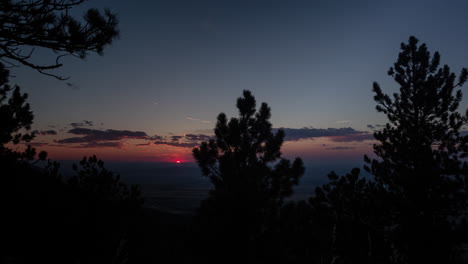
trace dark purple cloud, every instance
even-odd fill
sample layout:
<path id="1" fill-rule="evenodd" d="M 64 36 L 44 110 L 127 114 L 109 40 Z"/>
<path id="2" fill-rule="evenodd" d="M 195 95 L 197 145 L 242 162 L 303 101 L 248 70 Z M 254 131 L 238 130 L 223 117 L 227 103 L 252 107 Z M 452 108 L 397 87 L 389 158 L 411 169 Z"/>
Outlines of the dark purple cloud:
<path id="1" fill-rule="evenodd" d="M 57 132 L 54 130 L 44 130 L 46 131 L 42 130 L 42 131 L 37 130 L 33 130 L 31 133 L 35 135 L 57 135 Z"/>
<path id="2" fill-rule="evenodd" d="M 58 140 L 54 142 L 64 144 L 75 144 L 75 147 L 85 148 L 100 147 L 122 147 L 122 139 L 133 139 L 150 140 L 155 145 L 166 145 L 176 147 L 192 148 L 198 146 L 201 142 L 210 140 L 213 136 L 205 134 L 197 134 L 175 135 L 171 133 L 168 137 L 156 135 L 150 137 L 144 132 L 140 131 L 118 130 L 109 129 L 105 130 L 101 130 L 82 127 L 75 127 L 67 132 L 76 136 Z M 286 134 L 285 141 L 295 141 L 322 137 L 326 137 L 335 142 L 360 142 L 374 139 L 372 134 L 366 131 L 359 131 L 350 127 L 342 128 L 334 128 L 320 129 L 303 127 L 305 128 L 282 128 Z M 135 144 L 135 146 L 143 147 L 153 145 L 147 142 L 145 143 Z M 91 125 L 91 121 L 84 120 L 83 125 Z M 278 129 L 274 129 L 276 132 Z"/>
<path id="3" fill-rule="evenodd" d="M 74 128 L 70 130 L 69 129 L 68 133 L 78 135 L 85 135 L 82 137 L 72 137 L 59 140 L 55 142 L 64 144 L 73 143 L 86 143 L 97 142 L 114 141 L 118 141 L 124 139 L 147 139 L 148 135 L 144 132 L 139 131 L 119 130 L 114 130 L 110 129 L 104 130 L 98 130 L 86 128 Z"/>
<path id="4" fill-rule="evenodd" d="M 365 131 L 359 131 L 354 129 L 350 127 L 342 128 L 329 128 L 325 129 L 309 128 L 305 127 L 300 129 L 292 128 L 281 128 L 285 133 L 285 141 L 296 141 L 300 140 L 311 139 L 321 137 L 327 137 L 331 138 L 348 136 L 355 135 L 368 135 L 373 136 Z M 277 129 L 274 130 L 277 131 Z M 339 142 L 341 141 L 336 141 Z"/>
<path id="5" fill-rule="evenodd" d="M 186 134 L 185 137 L 186 140 L 193 141 L 209 141 L 211 138 L 212 137 L 207 135 L 201 134 Z"/>
<path id="6" fill-rule="evenodd" d="M 163 137 L 162 136 L 155 135 L 147 138 L 149 139 L 147 140 L 163 140 Z"/>
<path id="7" fill-rule="evenodd" d="M 83 120 L 82 122 L 78 122 L 70 123 L 69 125 L 75 128 L 86 126 L 93 126 L 93 122 L 88 120 Z"/>
<path id="8" fill-rule="evenodd" d="M 176 147 L 192 148 L 198 146 L 203 141 L 207 141 L 212 138 L 211 137 L 211 136 L 203 134 L 187 134 L 183 136 L 174 135 L 173 133 L 168 133 L 172 136 L 165 137 L 159 136 L 148 137 L 148 139 L 154 139 L 156 140 L 152 143 L 155 145 L 166 145 Z M 138 144 L 135 146 L 149 146 L 149 144 Z"/>
<path id="9" fill-rule="evenodd" d="M 183 136 L 177 136 L 173 135 L 175 136 L 171 136 L 171 140 L 173 141 L 177 141 L 183 138 Z"/>
<path id="10" fill-rule="evenodd" d="M 327 150 L 348 150 L 355 149 L 355 147 L 339 146 L 335 147 L 327 148 Z"/>
<path id="11" fill-rule="evenodd" d="M 79 122 L 81 123 L 75 122 L 73 123 L 68 124 L 73 127 L 79 127 L 84 126 L 84 123 Z"/>
<path id="12" fill-rule="evenodd" d="M 177 147 L 193 148 L 199 145 L 198 143 L 190 143 L 182 142 L 164 141 L 154 141 L 156 142 L 152 142 L 156 145 L 167 145 Z"/>
<path id="13" fill-rule="evenodd" d="M 47 146 L 50 144 L 43 142 L 31 142 L 26 144 L 27 145 L 31 145 L 33 147 L 40 147 Z"/>
<path id="14" fill-rule="evenodd" d="M 360 142 L 366 140 L 373 140 L 373 136 L 370 132 L 356 130 L 350 127 L 342 128 L 332 128 L 322 129 L 303 127 L 305 128 L 282 128 L 285 133 L 285 141 L 294 141 L 317 138 L 322 137 L 326 137 L 335 142 Z M 169 133 L 173 136 L 165 137 L 158 137 L 153 144 L 160 145 L 162 144 L 179 147 L 193 147 L 198 146 L 201 142 L 210 140 L 214 137 L 206 134 L 187 134 L 184 136 L 179 136 Z M 275 132 L 279 129 L 272 129 Z"/>
<path id="15" fill-rule="evenodd" d="M 76 128 L 69 130 L 68 134 L 69 133 L 79 135 L 84 135 L 93 136 L 97 138 L 101 138 L 109 140 L 119 140 L 124 138 L 128 138 L 143 139 L 148 138 L 148 135 L 144 132 L 140 131 L 118 130 L 109 129 L 105 130 L 99 130 L 84 128 Z"/>
<path id="16" fill-rule="evenodd" d="M 135 146 L 140 147 L 150 146 L 151 144 L 151 142 L 146 142 L 148 143 L 135 144 Z"/>
<path id="17" fill-rule="evenodd" d="M 362 132 L 364 133 L 354 134 L 343 135 L 337 136 L 329 137 L 330 140 L 334 142 L 361 142 L 369 140 L 375 140 L 375 139 L 372 133 Z"/>
<path id="18" fill-rule="evenodd" d="M 71 146 L 69 147 L 74 148 L 122 148 L 123 146 L 122 142 L 116 141 L 117 142 L 113 141 L 109 142 L 88 142 L 88 143 Z"/>

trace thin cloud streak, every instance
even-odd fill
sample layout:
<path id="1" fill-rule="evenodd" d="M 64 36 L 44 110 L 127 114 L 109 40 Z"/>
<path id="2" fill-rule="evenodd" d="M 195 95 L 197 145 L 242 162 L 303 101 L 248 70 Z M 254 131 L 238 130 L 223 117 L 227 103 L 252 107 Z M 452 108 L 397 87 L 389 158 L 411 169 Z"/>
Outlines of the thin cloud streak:
<path id="1" fill-rule="evenodd" d="M 212 122 L 211 121 L 199 119 L 198 118 L 186 117 L 185 118 L 185 119 L 193 121 L 199 121 L 199 122 L 208 124 Z"/>

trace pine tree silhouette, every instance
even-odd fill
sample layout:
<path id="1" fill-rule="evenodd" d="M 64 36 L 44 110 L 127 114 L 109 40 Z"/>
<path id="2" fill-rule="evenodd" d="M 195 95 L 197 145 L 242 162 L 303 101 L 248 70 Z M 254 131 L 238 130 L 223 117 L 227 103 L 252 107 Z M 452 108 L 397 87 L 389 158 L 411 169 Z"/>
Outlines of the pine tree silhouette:
<path id="1" fill-rule="evenodd" d="M 250 91 L 245 90 L 242 97 L 237 99 L 237 107 L 239 111 L 239 118 L 232 118 L 228 121 L 224 113 L 219 114 L 215 130 L 215 139 L 203 143 L 198 147 L 193 149 L 193 154 L 205 176 L 209 177 L 214 187 L 209 194 L 209 198 L 203 202 L 200 212 L 207 229 L 214 235 L 214 244 L 222 245 L 222 241 L 229 241 L 234 242 L 235 248 L 217 248 L 231 255 L 237 252 L 239 258 L 249 256 L 254 256 L 254 244 L 265 234 L 276 217 L 284 199 L 292 194 L 292 187 L 297 184 L 304 171 L 304 167 L 301 159 L 297 158 L 292 162 L 281 157 L 280 149 L 284 139 L 284 133 L 281 129 L 274 133 L 270 121 L 270 109 L 266 103 L 262 103 L 260 109 L 256 112 L 256 102 Z"/>
<path id="2" fill-rule="evenodd" d="M 467 203 L 465 186 L 468 165 L 464 158 L 467 150 L 467 138 L 459 134 L 462 128 L 467 122 L 467 116 L 456 112 L 463 95 L 457 88 L 462 86 L 467 81 L 468 71 L 464 67 L 458 79 L 447 65 L 440 67 L 440 55 L 436 51 L 432 57 L 425 44 L 419 45 L 416 37 L 410 37 L 408 43 L 402 43 L 398 60 L 388 72 L 400 86 L 399 93 L 395 93 L 392 97 L 383 93 L 378 83 L 373 83 L 374 99 L 377 103 L 376 110 L 387 115 L 389 121 L 383 129 L 373 134 L 379 143 L 374 145 L 374 151 L 378 158 L 372 160 L 366 156 L 365 161 L 369 164 L 365 168 L 374 176 L 376 181 L 388 195 L 390 215 L 389 222 L 392 240 L 398 255 L 403 256 L 407 263 L 448 263 L 454 260 L 458 241 L 455 230 L 456 222 L 466 213 Z"/>

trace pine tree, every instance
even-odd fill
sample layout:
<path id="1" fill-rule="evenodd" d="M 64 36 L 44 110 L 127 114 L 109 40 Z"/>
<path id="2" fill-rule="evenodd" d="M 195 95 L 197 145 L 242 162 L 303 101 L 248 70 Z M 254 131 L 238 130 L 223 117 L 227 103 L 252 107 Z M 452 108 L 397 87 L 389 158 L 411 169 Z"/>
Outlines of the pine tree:
<path id="1" fill-rule="evenodd" d="M 85 58 L 89 52 L 95 52 L 101 55 L 105 47 L 112 43 L 120 34 L 117 28 L 118 22 L 117 16 L 106 9 L 103 14 L 99 10 L 92 8 L 88 10 L 81 21 L 70 15 L 70 10 L 82 4 L 85 0 L 43 0 L 31 1 L 9 0 L 0 0 L 0 60 L 8 66 L 17 66 L 21 64 L 27 66 L 47 75 L 53 76 L 59 79 L 66 79 L 49 72 L 62 66 L 60 59 L 66 55 L 70 55 L 81 58 Z M 38 63 L 33 58 L 35 48 L 50 50 L 55 53 L 55 61 L 47 63 Z"/>
<path id="2" fill-rule="evenodd" d="M 28 103 L 27 102 L 28 94 L 24 93 L 21 93 L 20 87 L 16 85 L 13 87 L 8 83 L 9 79 L 9 71 L 0 63 L 0 137 L 0 163 L 4 162 L 8 164 L 17 159 L 24 159 L 29 160 L 33 159 L 36 153 L 35 149 L 30 146 L 24 151 L 20 152 L 11 149 L 6 146 L 9 143 L 13 144 L 26 143 L 33 139 L 34 135 L 31 133 L 26 133 L 24 132 L 30 130 L 33 122 L 33 114 Z M 42 159 L 46 159 L 45 155 Z"/>
<path id="3" fill-rule="evenodd" d="M 0 203 L 5 220 L 0 227 L 3 239 L 8 242 L 3 249 L 1 258 L 15 263 L 48 261 L 50 263 L 86 262 L 83 258 L 86 254 L 83 249 L 90 245 L 89 241 L 81 241 L 76 237 L 84 237 L 83 233 L 76 232 L 78 225 L 86 226 L 86 220 L 96 216 L 95 212 L 83 202 L 81 192 L 85 188 L 80 185 L 77 191 L 70 192 L 70 185 L 65 184 L 59 175 L 57 163 L 50 163 L 44 168 L 35 167 L 36 151 L 30 144 L 24 151 L 18 151 L 16 144 L 29 142 L 34 137 L 34 133 L 28 133 L 35 118 L 27 101 L 28 95 L 20 92 L 20 87 L 8 85 L 9 68 L 24 65 L 38 71 L 43 74 L 52 76 L 61 80 L 66 79 L 50 71 L 63 66 L 60 60 L 65 54 L 83 59 L 90 53 L 102 54 L 103 50 L 118 37 L 118 21 L 115 15 L 107 10 L 102 13 L 95 9 L 89 9 L 80 21 L 69 14 L 71 9 L 81 4 L 85 0 L 0 0 L 0 173 L 3 187 L 0 197 Z M 136 206 L 140 205 L 139 194 L 136 189 L 127 190 L 121 187 L 116 196 Z M 81 164 L 86 168 L 94 168 L 97 162 L 99 173 L 107 179 L 114 180 L 111 173 L 102 168 L 102 164 L 93 159 Z M 53 62 L 39 62 L 34 58 L 35 48 L 52 52 Z M 93 243 L 115 248 L 113 242 L 97 240 Z M 109 217 L 109 221 L 113 221 L 120 224 L 128 222 L 125 218 Z M 44 151 L 38 154 L 38 160 L 45 160 L 48 154 Z M 100 210 L 100 215 L 105 214 L 106 210 Z M 122 208 L 115 208 L 120 213 Z M 112 229 L 112 234 L 119 234 Z"/>
<path id="4" fill-rule="evenodd" d="M 467 151 L 467 139 L 459 133 L 466 123 L 468 114 L 463 115 L 456 111 L 462 98 L 462 92 L 456 87 L 460 87 L 466 82 L 468 75 L 467 69 L 463 69 L 458 79 L 447 65 L 440 67 L 440 55 L 436 51 L 432 57 L 425 44 L 419 45 L 416 37 L 410 37 L 408 43 L 402 43 L 398 59 L 388 72 L 401 88 L 392 96 L 383 93 L 378 83 L 373 83 L 374 99 L 377 103 L 376 110 L 386 115 L 389 121 L 383 129 L 373 134 L 379 143 L 374 145 L 374 152 L 378 158 L 372 160 L 366 156 L 365 161 L 369 164 L 365 167 L 375 178 L 376 182 L 386 191 L 389 204 L 389 220 L 388 225 L 391 231 L 389 236 L 398 255 L 403 257 L 407 263 L 447 263 L 454 260 L 455 250 L 459 242 L 456 237 L 455 226 L 467 209 L 465 190 L 468 163 L 463 159 Z"/>
<path id="5" fill-rule="evenodd" d="M 205 176 L 209 177 L 214 186 L 201 208 L 201 213 L 208 223 L 208 228 L 219 238 L 237 241 L 243 246 L 250 247 L 246 250 L 253 250 L 250 243 L 257 242 L 264 235 L 269 225 L 275 218 L 284 199 L 293 193 L 292 187 L 297 184 L 304 171 L 302 160 L 297 157 L 292 163 L 288 160 L 281 157 L 280 149 L 284 139 L 284 133 L 281 129 L 274 133 L 270 121 L 270 109 L 266 103 L 262 103 L 260 109 L 256 112 L 256 102 L 251 92 L 245 90 L 242 97 L 237 99 L 237 107 L 239 111 L 239 118 L 232 118 L 228 121 L 224 112 L 218 115 L 215 131 L 215 139 L 203 143 L 193 150 L 193 154 Z"/>

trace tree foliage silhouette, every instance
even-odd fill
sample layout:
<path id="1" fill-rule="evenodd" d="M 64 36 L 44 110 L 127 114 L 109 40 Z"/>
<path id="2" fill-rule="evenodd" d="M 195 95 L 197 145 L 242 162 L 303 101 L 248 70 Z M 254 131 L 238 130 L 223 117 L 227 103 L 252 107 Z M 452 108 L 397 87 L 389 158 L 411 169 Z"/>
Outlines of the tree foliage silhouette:
<path id="1" fill-rule="evenodd" d="M 319 260 L 334 263 L 387 263 L 391 254 L 388 244 L 385 240 L 383 231 L 387 225 L 385 195 L 385 191 L 373 181 L 362 177 L 358 168 L 354 168 L 351 172 L 343 176 L 338 176 L 335 172 L 331 172 L 328 176 L 330 182 L 316 188 L 314 196 L 309 199 L 312 223 L 311 231 L 316 240 L 314 244 L 318 248 L 312 249 Z"/>
<path id="2" fill-rule="evenodd" d="M 13 89 L 8 83 L 9 72 L 6 67 L 16 67 L 19 63 L 35 69 L 43 74 L 52 76 L 62 80 L 66 79 L 46 71 L 61 68 L 60 58 L 68 54 L 83 59 L 91 52 L 95 52 L 101 55 L 105 47 L 111 44 L 119 35 L 117 16 L 106 9 L 103 14 L 96 9 L 89 9 L 83 17 L 84 24 L 70 15 L 70 9 L 82 4 L 85 0 L 36 0 L 32 1 L 18 0 L 0 0 L 0 117 L 2 121 L 0 128 L 0 147 L 4 157 L 8 151 L 16 157 L 31 159 L 35 156 L 35 149 L 29 146 L 25 152 L 14 152 L 4 146 L 9 142 L 16 144 L 23 142 L 27 143 L 33 139 L 34 135 L 26 132 L 30 130 L 34 117 L 27 100 L 28 95 L 20 93 L 20 88 L 16 84 Z M 54 63 L 44 64 L 37 64 L 32 56 L 36 47 L 54 52 L 56 58 Z M 40 158 L 45 159 L 47 154 L 43 151 Z"/>
<path id="3" fill-rule="evenodd" d="M 462 97 L 462 92 L 456 88 L 461 86 L 467 81 L 468 71 L 464 67 L 458 79 L 447 65 L 440 67 L 440 55 L 436 51 L 432 57 L 425 44 L 418 45 L 418 40 L 414 37 L 410 37 L 408 43 L 401 43 L 401 51 L 395 64 L 388 71 L 400 87 L 399 92 L 391 96 L 383 93 L 378 83 L 374 82 L 373 88 L 377 111 L 386 114 L 389 121 L 383 129 L 373 134 L 379 143 L 374 145 L 374 151 L 378 158 L 372 160 L 366 156 L 365 161 L 370 165 L 365 167 L 375 178 L 376 182 L 386 191 L 391 202 L 389 224 L 395 247 L 399 254 L 409 263 L 449 262 L 453 260 L 457 241 L 455 231 L 456 222 L 466 211 L 466 179 L 468 165 L 465 159 L 467 149 L 467 138 L 459 134 L 467 121 L 467 116 L 456 112 Z"/>
<path id="4" fill-rule="evenodd" d="M 12 87 L 8 84 L 9 78 L 9 72 L 0 62 L 0 120 L 2 120 L 0 127 L 0 158 L 7 164 L 14 162 L 17 160 L 31 160 L 35 158 L 36 150 L 29 145 L 24 151 L 15 151 L 5 146 L 9 143 L 16 144 L 29 142 L 34 138 L 34 134 L 26 132 L 31 129 L 34 117 L 29 104 L 26 102 L 28 97 L 27 93 L 21 93 L 20 87 L 16 85 Z M 39 156 L 39 160 L 44 160 L 48 157 L 46 152 L 41 152 Z"/>
<path id="5" fill-rule="evenodd" d="M 73 205 L 72 209 L 77 213 L 75 217 L 79 220 L 78 228 L 79 232 L 74 239 L 80 240 L 82 244 L 78 247 L 83 251 L 80 257 L 82 262 L 99 263 L 113 261 L 118 263 L 125 262 L 129 257 L 129 248 L 134 241 L 128 238 L 135 228 L 136 221 L 143 202 L 142 194 L 138 186 L 134 185 L 127 185 L 120 180 L 120 176 L 105 168 L 103 160 L 99 160 L 95 155 L 88 158 L 84 157 L 77 165 L 72 165 L 76 175 L 68 179 L 67 186 L 72 194 L 70 201 Z"/>
<path id="6" fill-rule="evenodd" d="M 270 109 L 266 103 L 262 103 L 260 109 L 256 112 L 256 101 L 250 91 L 245 90 L 242 97 L 238 98 L 237 105 L 239 112 L 239 118 L 231 118 L 229 122 L 224 112 L 218 115 L 215 130 L 215 139 L 203 143 L 198 147 L 193 149 L 193 154 L 204 175 L 209 177 L 214 187 L 209 193 L 209 197 L 202 205 L 201 214 L 209 219 L 212 228 L 224 239 L 241 240 L 241 246 L 247 246 L 261 236 L 268 228 L 268 223 L 274 219 L 284 199 L 293 193 L 292 187 L 297 184 L 304 171 L 304 167 L 301 159 L 297 158 L 291 163 L 289 160 L 282 158 L 280 149 L 284 139 L 284 133 L 281 129 L 274 133 L 270 121 Z"/>
<path id="7" fill-rule="evenodd" d="M 59 165 L 49 161 L 45 167 L 35 166 L 36 150 L 28 144 L 34 137 L 34 133 L 29 133 L 34 117 L 27 99 L 27 94 L 23 94 L 18 86 L 13 87 L 8 84 L 9 74 L 7 67 L 15 67 L 21 64 L 32 68 L 43 74 L 53 76 L 61 80 L 65 79 L 49 71 L 61 67 L 60 58 L 66 55 L 84 58 L 91 52 L 102 54 L 104 48 L 118 37 L 118 21 L 115 15 L 106 9 L 102 15 L 97 9 L 89 9 L 80 22 L 69 14 L 71 9 L 84 2 L 84 0 L 0 0 L 0 172 L 4 188 L 0 195 L 0 200 L 4 221 L 0 227 L 2 235 L 8 245 L 2 249 L 1 259 L 17 263 L 46 260 L 51 263 L 96 263 L 121 261 L 123 251 L 122 242 L 126 241 L 130 226 L 142 202 L 141 194 L 136 187 L 127 187 L 118 177 L 103 167 L 103 162 L 94 157 L 84 160 L 79 164 L 84 168 L 68 182 L 64 181 L 58 171 Z M 48 63 L 38 63 L 34 57 L 35 47 L 55 53 L 55 61 Z M 27 149 L 20 151 L 11 147 L 20 143 L 27 143 Z M 38 154 L 38 160 L 47 160 L 47 153 L 43 151 Z"/>
<path id="8" fill-rule="evenodd" d="M 26 65 L 44 74 L 53 76 L 59 79 L 66 79 L 48 71 L 62 67 L 60 58 L 66 55 L 70 55 L 84 59 L 89 52 L 103 53 L 104 48 L 120 35 L 117 28 L 118 22 L 117 16 L 106 9 L 103 14 L 97 9 L 89 9 L 80 21 L 70 15 L 70 9 L 82 4 L 85 0 L 36 0 L 32 1 L 18 0 L 0 0 L 0 59 L 9 66 Z M 53 51 L 55 55 L 55 61 L 43 64 L 36 63 L 33 57 L 35 47 Z"/>
<path id="9" fill-rule="evenodd" d="M 47 160 L 47 153 L 43 151 L 36 156 L 36 150 L 27 143 L 34 138 L 34 133 L 27 133 L 33 121 L 33 114 L 27 101 L 27 94 L 22 94 L 19 87 L 12 88 L 8 83 L 8 71 L 0 63 L 0 116 L 2 121 L 0 125 L 0 174 L 2 178 L 2 185 L 6 187 L 0 194 L 0 204 L 6 219 L 0 227 L 4 239 L 9 241 L 8 247 L 4 248 L 0 258 L 11 258 L 16 261 L 22 259 L 26 262 L 46 259 L 51 263 L 66 263 L 78 260 L 82 263 L 101 263 L 115 258 L 119 259 L 128 257 L 129 240 L 128 235 L 133 229 L 134 222 L 143 201 L 140 190 L 135 186 L 128 186 L 120 181 L 119 176 L 104 168 L 104 163 L 93 156 L 80 162 L 81 169 L 75 166 L 76 176 L 70 178 L 68 182 L 64 181 L 59 173 L 59 163 L 49 161 L 45 167 L 36 167 L 37 160 Z M 25 150 L 12 149 L 11 144 L 16 145 L 21 143 L 28 144 Z M 49 248 L 54 248 L 58 251 L 50 254 Z M 27 257 L 23 252 L 29 252 Z"/>
<path id="10" fill-rule="evenodd" d="M 0 117 L 2 121 L 0 132 L 0 145 L 2 146 L 8 142 L 12 142 L 16 144 L 22 141 L 29 141 L 33 135 L 17 133 L 23 128 L 30 129 L 33 119 L 33 114 L 28 103 L 26 103 L 27 98 L 27 94 L 21 94 L 20 89 L 17 85 L 13 88 L 8 84 L 9 78 L 9 71 L 5 68 L 3 64 L 0 64 Z M 12 92 L 11 96 L 8 94 Z"/>
<path id="11" fill-rule="evenodd" d="M 120 181 L 120 176 L 115 174 L 104 167 L 104 162 L 93 155 L 94 156 L 88 158 L 84 157 L 79 163 L 79 165 L 73 165 L 73 169 L 77 175 L 69 179 L 69 183 L 76 188 L 80 189 L 100 199 L 110 201 L 121 203 L 125 203 L 134 207 L 142 205 L 143 201 L 140 189 L 135 185 L 128 186 Z"/>
<path id="12" fill-rule="evenodd" d="M 384 94 L 378 84 L 374 83 L 373 88 L 378 111 L 387 115 L 389 121 L 383 129 L 373 134 L 379 142 L 373 146 L 377 158 L 364 157 L 366 164 L 365 169 L 374 176 L 368 179 L 359 176 L 359 170 L 355 169 L 349 174 L 340 177 L 333 172 L 329 176 L 330 183 L 316 188 L 315 195 L 309 200 L 311 225 L 311 232 L 318 240 L 316 244 L 320 250 L 308 250 L 316 253 L 318 262 L 323 261 L 338 263 L 459 263 L 459 247 L 462 237 L 458 232 L 462 229 L 467 207 L 466 186 L 468 165 L 465 160 L 467 148 L 467 138 L 461 135 L 461 130 L 468 120 L 466 115 L 461 115 L 457 110 L 463 94 L 456 88 L 462 86 L 467 80 L 468 71 L 463 69 L 458 79 L 448 66 L 439 67 L 440 55 L 436 52 L 432 57 L 425 44 L 419 45 L 416 37 L 410 37 L 408 43 L 402 43 L 398 60 L 388 72 L 400 87 L 400 92 L 391 96 Z"/>

